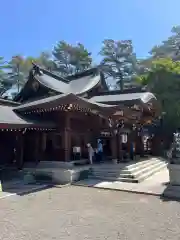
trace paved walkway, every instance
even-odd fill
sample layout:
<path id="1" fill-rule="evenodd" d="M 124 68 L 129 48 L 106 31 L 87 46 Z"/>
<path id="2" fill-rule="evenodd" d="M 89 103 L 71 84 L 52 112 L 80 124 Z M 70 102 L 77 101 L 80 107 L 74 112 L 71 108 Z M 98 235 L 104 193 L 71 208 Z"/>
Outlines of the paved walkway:
<path id="1" fill-rule="evenodd" d="M 88 179 L 80 181 L 74 184 L 74 185 L 79 186 L 92 187 L 104 189 L 108 189 L 115 190 L 131 192 L 140 193 L 144 193 L 154 195 L 162 195 L 166 188 L 169 181 L 169 177 L 168 170 L 166 169 L 157 173 L 144 181 L 140 183 L 130 183 L 114 181 L 115 182 L 109 182 L 101 180 L 95 179 Z"/>
<path id="2" fill-rule="evenodd" d="M 124 192 L 110 191 L 106 191 L 95 188 L 82 188 L 74 186 L 60 188 L 56 187 L 52 188 L 20 197 L 19 196 L 0 200 L 0 224 L 1 228 L 0 235 L 0 240 L 78 240 L 169 240 L 179 240 L 180 232 L 180 204 L 176 201 L 163 201 L 157 197 L 137 194 L 129 194 Z"/>

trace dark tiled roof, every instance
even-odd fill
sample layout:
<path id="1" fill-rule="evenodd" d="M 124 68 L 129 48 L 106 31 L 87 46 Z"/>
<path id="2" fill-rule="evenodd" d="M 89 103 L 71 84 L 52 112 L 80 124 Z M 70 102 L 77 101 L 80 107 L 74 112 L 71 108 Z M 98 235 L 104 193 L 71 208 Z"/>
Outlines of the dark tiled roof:
<path id="1" fill-rule="evenodd" d="M 50 127 L 48 126 L 53 127 L 54 124 L 50 123 L 45 123 L 32 120 L 34 121 L 32 121 L 24 118 L 13 111 L 13 107 L 5 106 L 0 106 L 0 122 L 1 128 L 22 128 L 34 126 L 41 127 L 43 126 Z"/>
<path id="2" fill-rule="evenodd" d="M 28 81 L 26 83 L 22 89 L 19 94 L 17 94 L 14 98 L 15 101 L 21 101 L 21 97 L 25 101 L 29 93 L 32 89 L 32 82 L 33 78 L 37 80 L 40 84 L 48 90 L 55 92 L 55 94 L 62 93 L 71 93 L 79 95 L 82 95 L 98 85 L 98 84 L 102 84 L 102 85 L 105 90 L 109 90 L 108 89 L 107 85 L 104 79 L 104 75 L 100 72 L 98 68 L 94 68 L 84 71 L 85 72 L 75 74 L 64 78 L 40 67 L 34 64 L 33 63 L 34 66 L 29 73 Z"/>
<path id="3" fill-rule="evenodd" d="M 43 85 L 49 89 L 53 90 L 60 93 L 65 93 L 69 90 L 68 89 L 69 84 L 62 81 L 60 81 L 48 75 L 44 74 L 40 75 L 35 75 L 35 79 Z"/>
<path id="4" fill-rule="evenodd" d="M 97 71 L 93 71 L 91 70 L 84 72 L 81 74 L 74 75 L 67 77 L 67 80 L 64 79 L 43 69 L 41 69 L 41 74 L 35 74 L 35 76 L 34 76 L 40 83 L 48 88 L 60 93 L 65 93 L 82 94 L 90 90 L 98 84 L 101 80 L 101 74 Z"/>
<path id="5" fill-rule="evenodd" d="M 97 103 L 87 99 L 80 97 L 79 97 L 76 95 L 71 93 L 69 94 L 62 94 L 46 98 L 39 100 L 26 103 L 14 108 L 15 111 L 19 112 L 26 111 L 30 111 L 36 109 L 48 109 L 58 107 L 61 105 L 73 104 L 77 104 L 80 107 L 85 109 L 86 108 L 91 108 L 89 109 L 110 113 L 114 113 L 115 111 L 115 109 L 119 108 L 118 106 L 114 105 L 115 106 L 99 103 Z"/>
<path id="6" fill-rule="evenodd" d="M 26 103 L 19 105 L 21 106 L 15 107 L 14 106 L 14 110 L 24 110 L 28 109 L 41 108 L 45 107 L 45 105 L 49 104 L 49 106 L 54 104 L 58 101 L 56 100 L 61 100 L 61 101 L 70 94 L 58 94 L 60 95 L 56 95 L 51 97 L 44 98 L 39 100 L 33 101 Z"/>
<path id="7" fill-rule="evenodd" d="M 120 102 L 137 101 L 142 101 L 142 103 L 146 103 L 150 101 L 152 99 L 156 99 L 156 98 L 152 93 L 148 92 L 142 92 L 138 93 L 134 93 L 120 94 L 107 95 L 95 96 L 90 99 L 91 101 L 105 103 L 116 102 Z"/>

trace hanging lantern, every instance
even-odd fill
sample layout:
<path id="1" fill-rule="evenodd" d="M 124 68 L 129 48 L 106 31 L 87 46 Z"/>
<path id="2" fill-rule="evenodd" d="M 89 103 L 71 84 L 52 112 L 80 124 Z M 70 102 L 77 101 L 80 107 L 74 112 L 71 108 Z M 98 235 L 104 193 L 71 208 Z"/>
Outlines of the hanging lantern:
<path id="1" fill-rule="evenodd" d="M 147 120 L 146 123 L 147 124 L 151 124 L 153 122 L 151 120 Z"/>

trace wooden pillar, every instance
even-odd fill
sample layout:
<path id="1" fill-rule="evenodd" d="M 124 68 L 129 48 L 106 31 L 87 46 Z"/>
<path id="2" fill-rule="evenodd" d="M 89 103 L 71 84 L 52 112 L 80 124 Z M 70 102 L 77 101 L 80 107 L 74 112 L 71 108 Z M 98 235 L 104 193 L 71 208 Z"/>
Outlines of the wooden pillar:
<path id="1" fill-rule="evenodd" d="M 71 139 L 71 134 L 70 130 L 71 132 L 70 125 L 70 117 L 69 113 L 66 113 L 65 118 L 65 123 L 64 138 L 64 145 L 65 157 L 65 161 L 70 161 L 71 159 L 70 160 L 71 156 L 71 141 L 70 143 Z"/>
<path id="2" fill-rule="evenodd" d="M 117 137 L 118 137 L 117 141 L 118 143 L 118 149 L 117 153 L 118 151 L 118 156 L 117 157 L 119 161 L 119 162 L 123 161 L 123 157 L 122 142 L 122 134 L 118 134 Z"/>
<path id="3" fill-rule="evenodd" d="M 142 139 L 142 135 L 140 138 L 140 156 L 142 156 L 143 158 L 144 154 L 144 143 Z"/>
<path id="4" fill-rule="evenodd" d="M 152 151 L 153 155 L 157 156 L 160 155 L 161 149 L 161 139 L 159 135 L 157 135 L 159 134 L 155 135 L 152 141 Z"/>
<path id="5" fill-rule="evenodd" d="M 141 155 L 142 148 L 141 150 L 142 147 L 141 144 L 142 144 L 141 141 L 141 136 L 138 135 L 140 134 L 139 132 L 136 138 L 136 153 L 137 155 Z"/>

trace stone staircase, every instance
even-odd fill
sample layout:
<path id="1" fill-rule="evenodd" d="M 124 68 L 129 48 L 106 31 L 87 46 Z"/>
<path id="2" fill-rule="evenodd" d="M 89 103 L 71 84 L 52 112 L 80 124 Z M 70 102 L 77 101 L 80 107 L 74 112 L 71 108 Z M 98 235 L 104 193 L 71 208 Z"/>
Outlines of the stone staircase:
<path id="1" fill-rule="evenodd" d="M 124 163 L 114 164 L 104 164 L 93 166 L 92 169 L 91 176 L 90 174 L 89 178 L 93 178 L 105 180 L 110 181 L 131 182 L 137 183 L 142 181 L 163 169 L 164 168 L 166 168 L 167 162 L 164 160 L 159 158 L 153 157 L 155 158 L 151 158 L 137 162 Z"/>

